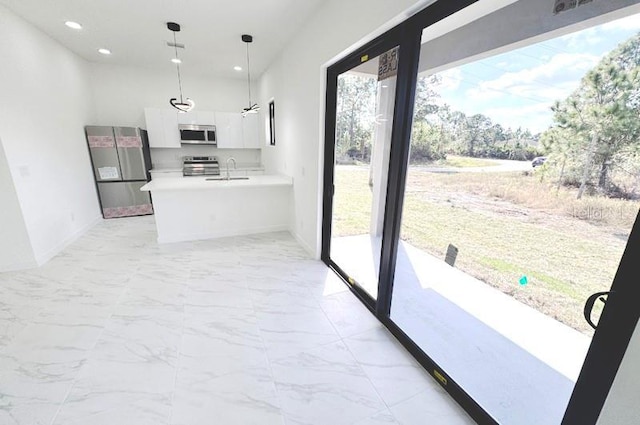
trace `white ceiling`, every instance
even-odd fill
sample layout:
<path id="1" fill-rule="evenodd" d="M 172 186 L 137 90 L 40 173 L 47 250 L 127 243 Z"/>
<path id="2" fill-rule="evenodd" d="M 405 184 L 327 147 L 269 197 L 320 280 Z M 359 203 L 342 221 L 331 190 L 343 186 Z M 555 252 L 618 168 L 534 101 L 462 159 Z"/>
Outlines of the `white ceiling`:
<path id="1" fill-rule="evenodd" d="M 252 77 L 260 75 L 301 26 L 314 12 L 323 0 L 75 0 L 0 0 L 0 2 L 71 50 L 89 61 L 176 71 L 170 60 L 174 54 L 173 49 L 167 46 L 166 42 L 173 39 L 173 33 L 166 28 L 166 21 L 174 21 L 182 25 L 182 31 L 177 34 L 177 41 L 186 45 L 186 49 L 178 51 L 183 63 L 181 67 L 182 74 L 239 78 L 246 78 L 246 47 L 239 37 L 246 33 L 254 36 L 254 41 L 250 46 L 251 67 Z M 83 29 L 78 31 L 67 28 L 63 23 L 68 20 L 83 24 Z M 111 56 L 100 55 L 96 50 L 102 47 L 112 50 Z M 243 66 L 243 72 L 232 70 L 235 65 Z"/>

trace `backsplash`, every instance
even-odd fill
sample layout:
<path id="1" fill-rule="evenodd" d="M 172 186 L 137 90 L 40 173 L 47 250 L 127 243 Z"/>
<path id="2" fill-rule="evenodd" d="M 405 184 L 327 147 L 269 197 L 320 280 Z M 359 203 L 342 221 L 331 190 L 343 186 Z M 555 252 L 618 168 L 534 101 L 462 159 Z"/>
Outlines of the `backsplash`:
<path id="1" fill-rule="evenodd" d="M 151 148 L 152 165 L 153 169 L 165 169 L 182 168 L 182 156 L 214 156 L 218 157 L 220 163 L 224 162 L 230 157 L 235 157 L 238 166 L 254 166 L 261 165 L 262 161 L 261 156 L 261 149 L 219 149 L 215 147 L 207 146 L 184 146 L 180 149 L 166 148 Z"/>

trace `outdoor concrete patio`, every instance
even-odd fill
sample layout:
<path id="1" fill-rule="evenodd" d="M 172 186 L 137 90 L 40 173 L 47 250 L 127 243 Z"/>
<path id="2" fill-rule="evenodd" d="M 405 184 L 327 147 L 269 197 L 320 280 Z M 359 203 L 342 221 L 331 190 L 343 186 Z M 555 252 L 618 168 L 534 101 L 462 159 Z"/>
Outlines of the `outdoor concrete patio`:
<path id="1" fill-rule="evenodd" d="M 590 343 L 589 337 L 543 314 L 435 257 L 405 242 L 400 243 L 390 318 L 486 410 L 500 423 L 516 423 L 522 425 L 557 425 L 561 420 Z M 332 238 L 331 258 L 375 297 L 381 239 L 366 235 Z"/>

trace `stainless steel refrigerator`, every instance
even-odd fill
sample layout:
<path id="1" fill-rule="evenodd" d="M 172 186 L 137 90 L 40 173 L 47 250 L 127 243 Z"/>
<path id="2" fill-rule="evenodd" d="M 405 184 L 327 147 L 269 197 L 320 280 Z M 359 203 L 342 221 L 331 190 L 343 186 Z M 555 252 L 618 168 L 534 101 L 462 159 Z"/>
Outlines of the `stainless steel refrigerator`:
<path id="1" fill-rule="evenodd" d="M 147 132 L 138 128 L 128 127 L 86 126 L 85 130 L 101 207 L 104 218 L 113 218 L 154 214 L 149 192 L 141 192 L 140 188 L 150 180 L 149 172 L 151 164 Z"/>

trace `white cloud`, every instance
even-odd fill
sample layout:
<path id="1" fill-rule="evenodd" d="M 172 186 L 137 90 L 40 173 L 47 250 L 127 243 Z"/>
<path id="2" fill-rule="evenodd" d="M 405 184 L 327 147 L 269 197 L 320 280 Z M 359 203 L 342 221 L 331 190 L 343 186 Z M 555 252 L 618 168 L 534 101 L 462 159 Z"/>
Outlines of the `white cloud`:
<path id="1" fill-rule="evenodd" d="M 546 63 L 530 68 L 515 72 L 505 72 L 496 79 L 480 82 L 477 87 L 468 90 L 467 95 L 471 97 L 485 100 L 498 98 L 511 95 L 526 98 L 531 101 L 547 102 L 551 104 L 554 100 L 559 100 L 569 95 L 577 86 L 583 75 L 597 63 L 600 58 L 598 56 L 585 53 L 560 53 L 555 55 Z"/>
<path id="2" fill-rule="evenodd" d="M 520 127 L 528 129 L 535 133 L 543 131 L 549 127 L 553 114 L 549 105 L 541 104 L 532 104 L 534 105 L 523 106 L 516 108 L 505 107 L 491 108 L 483 111 L 482 113 L 490 117 L 495 123 L 500 123 L 504 128 L 509 127 L 513 129 Z"/>
<path id="3" fill-rule="evenodd" d="M 460 68 L 454 68 L 447 70 L 440 73 L 438 75 L 441 79 L 439 86 L 439 91 L 455 90 L 459 88 L 462 78 L 462 74 Z"/>
<path id="4" fill-rule="evenodd" d="M 588 46 L 594 46 L 602 42 L 604 39 L 601 34 L 601 27 L 593 27 L 591 28 L 568 34 L 557 39 L 559 42 L 563 43 L 569 49 L 578 50 L 583 49 Z"/>

